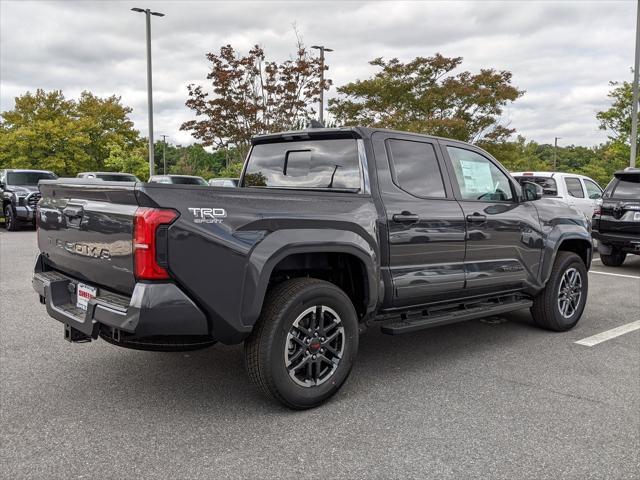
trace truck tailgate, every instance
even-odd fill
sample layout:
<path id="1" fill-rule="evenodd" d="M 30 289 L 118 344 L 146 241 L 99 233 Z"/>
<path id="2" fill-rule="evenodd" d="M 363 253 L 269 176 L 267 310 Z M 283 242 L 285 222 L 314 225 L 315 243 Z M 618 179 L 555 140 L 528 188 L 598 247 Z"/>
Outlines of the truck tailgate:
<path id="1" fill-rule="evenodd" d="M 39 183 L 42 199 L 39 205 L 39 215 L 38 244 L 43 256 L 51 267 L 95 286 L 107 286 L 113 290 L 128 294 L 132 292 L 135 284 L 132 248 L 132 238 L 134 215 L 138 205 L 134 183 L 63 179 Z"/>

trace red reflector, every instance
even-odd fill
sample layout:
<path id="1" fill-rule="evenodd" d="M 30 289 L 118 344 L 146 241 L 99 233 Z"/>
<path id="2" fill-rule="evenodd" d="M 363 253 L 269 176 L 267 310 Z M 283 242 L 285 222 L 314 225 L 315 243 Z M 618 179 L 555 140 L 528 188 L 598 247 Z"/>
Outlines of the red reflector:
<path id="1" fill-rule="evenodd" d="M 133 248 L 134 254 L 134 273 L 137 280 L 153 280 L 168 279 L 169 275 L 167 271 L 156 262 L 156 231 L 158 227 L 163 224 L 169 224 L 177 218 L 178 214 L 172 210 L 167 210 L 141 207 L 136 210 L 134 218 Z"/>

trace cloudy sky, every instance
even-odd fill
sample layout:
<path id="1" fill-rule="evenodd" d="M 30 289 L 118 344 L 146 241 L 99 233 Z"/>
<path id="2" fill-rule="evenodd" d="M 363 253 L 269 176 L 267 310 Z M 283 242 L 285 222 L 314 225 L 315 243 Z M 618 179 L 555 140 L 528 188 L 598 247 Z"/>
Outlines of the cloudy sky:
<path id="1" fill-rule="evenodd" d="M 438 53 L 464 57 L 462 68 L 475 71 L 486 66 L 513 71 L 513 83 L 527 92 L 507 110 L 502 121 L 530 139 L 551 144 L 554 136 L 562 137 L 560 144 L 596 145 L 607 137 L 598 128 L 594 113 L 607 107 L 608 80 L 630 80 L 634 53 L 635 1 L 455 2 L 374 2 L 277 2 L 151 1 L 32 1 L 0 0 L 0 99 L 2 112 L 12 108 L 15 96 L 36 88 L 61 89 L 69 99 L 86 89 L 100 95 L 118 94 L 133 110 L 132 117 L 141 133 L 146 135 L 146 77 L 143 15 L 129 11 L 134 6 L 162 11 L 166 16 L 152 19 L 155 125 L 156 135 L 165 133 L 174 143 L 192 143 L 189 133 L 179 131 L 180 123 L 192 117 L 185 104 L 188 83 L 203 83 L 209 68 L 204 54 L 228 43 L 245 52 L 256 42 L 265 48 L 268 58 L 284 61 L 294 50 L 295 38 L 292 25 L 296 25 L 307 45 L 324 44 L 336 50 L 329 57 L 329 75 L 337 86 L 370 75 L 373 71 L 366 61 L 378 56 L 406 59 Z"/>

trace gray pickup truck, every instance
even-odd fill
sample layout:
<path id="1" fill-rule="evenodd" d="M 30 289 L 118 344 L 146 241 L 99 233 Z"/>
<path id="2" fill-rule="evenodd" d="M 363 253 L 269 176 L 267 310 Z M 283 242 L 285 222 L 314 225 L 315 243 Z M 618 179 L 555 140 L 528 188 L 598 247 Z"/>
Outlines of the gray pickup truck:
<path id="1" fill-rule="evenodd" d="M 479 148 L 462 142 L 410 133 L 361 128 L 303 130 L 255 137 L 237 189 L 71 179 L 42 181 L 38 216 L 39 255 L 32 284 L 50 316 L 63 323 L 66 340 L 86 343 L 99 337 L 115 345 L 136 349 L 174 350 L 202 348 L 217 342 L 244 345 L 248 374 L 259 388 L 287 406 L 298 409 L 314 407 L 332 396 L 347 378 L 357 355 L 359 336 L 366 326 L 379 325 L 384 333 L 391 335 L 528 308 L 538 326 L 555 331 L 569 330 L 579 321 L 586 303 L 592 246 L 587 220 L 570 208 L 537 201 L 543 192 L 535 183 L 518 184 L 496 160 Z"/>

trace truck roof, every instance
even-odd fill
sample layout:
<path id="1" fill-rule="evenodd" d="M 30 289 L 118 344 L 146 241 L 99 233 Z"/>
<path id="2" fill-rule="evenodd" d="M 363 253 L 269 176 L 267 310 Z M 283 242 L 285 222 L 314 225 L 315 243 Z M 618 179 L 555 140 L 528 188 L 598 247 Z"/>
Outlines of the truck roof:
<path id="1" fill-rule="evenodd" d="M 297 139 L 324 138 L 362 138 L 369 137 L 376 132 L 384 132 L 404 135 L 419 136 L 425 138 L 439 140 L 445 140 L 449 142 L 453 142 L 470 145 L 470 143 L 454 139 L 419 133 L 381 128 L 365 127 L 357 127 L 319 128 L 311 128 L 287 131 L 258 135 L 252 137 L 252 145 L 275 142 L 284 140 L 289 141 Z"/>

